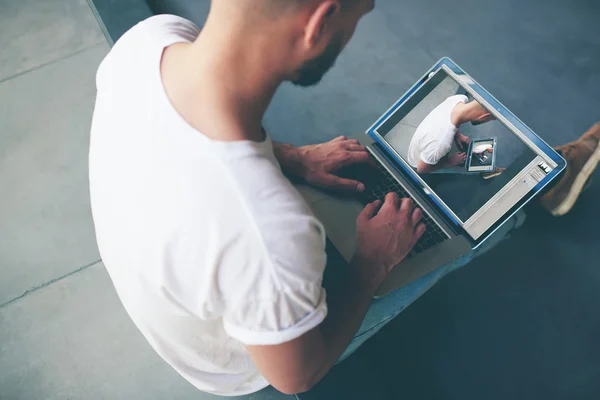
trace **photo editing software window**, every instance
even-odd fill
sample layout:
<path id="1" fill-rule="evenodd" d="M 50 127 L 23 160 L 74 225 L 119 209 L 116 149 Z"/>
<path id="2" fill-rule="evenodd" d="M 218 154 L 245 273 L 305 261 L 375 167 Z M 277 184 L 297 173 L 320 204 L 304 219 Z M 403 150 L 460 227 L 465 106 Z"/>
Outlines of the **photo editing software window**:
<path id="1" fill-rule="evenodd" d="M 458 222 L 473 239 L 477 240 L 543 180 L 557 165 L 525 137 L 507 127 L 501 114 L 491 112 L 443 70 L 438 70 L 397 110 L 377 129 L 377 133 L 394 149 L 404 166 L 412 170 L 414 178 L 422 184 L 426 193 L 435 199 L 454 220 Z"/>

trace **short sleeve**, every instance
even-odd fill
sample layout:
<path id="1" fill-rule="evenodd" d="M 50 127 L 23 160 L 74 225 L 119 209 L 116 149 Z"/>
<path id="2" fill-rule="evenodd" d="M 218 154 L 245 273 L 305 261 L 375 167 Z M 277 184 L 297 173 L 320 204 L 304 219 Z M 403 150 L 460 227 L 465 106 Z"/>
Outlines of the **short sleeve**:
<path id="1" fill-rule="evenodd" d="M 442 158 L 450 152 L 452 146 L 452 142 L 448 143 L 441 141 L 433 141 L 424 148 L 421 152 L 420 156 L 422 161 L 430 165 L 435 165 L 439 163 Z"/>
<path id="2" fill-rule="evenodd" d="M 247 345 L 276 345 L 293 340 L 319 325 L 327 315 L 326 293 L 322 286 L 323 274 L 326 262 L 325 244 L 326 240 L 325 230 L 296 190 L 273 163 L 263 158 L 252 157 L 228 163 L 228 167 L 236 172 L 231 175 L 235 181 L 238 192 L 239 209 L 244 211 L 245 217 L 236 224 L 244 229 L 231 240 L 219 274 L 219 285 L 223 300 L 223 327 L 231 337 Z"/>
<path id="3" fill-rule="evenodd" d="M 274 345 L 290 341 L 297 338 L 319 325 L 327 315 L 326 293 L 322 286 L 322 275 L 326 262 L 323 233 L 320 223 L 311 217 L 298 215 L 288 217 L 288 222 L 295 221 L 288 226 L 276 227 L 276 221 L 265 233 L 261 241 L 266 245 L 260 254 L 255 253 L 244 262 L 239 263 L 238 271 L 230 276 L 235 276 L 227 286 L 227 300 L 223 317 L 225 330 L 230 336 L 247 345 Z"/>
<path id="4" fill-rule="evenodd" d="M 242 262 L 238 262 L 237 272 L 226 274 L 231 277 L 229 283 L 223 286 L 227 299 L 223 316 L 224 328 L 230 336 L 247 345 L 276 345 L 296 339 L 317 326 L 324 320 L 327 314 L 326 292 L 322 287 L 322 276 L 326 262 L 326 255 L 324 247 L 324 232 L 320 223 L 314 217 L 297 211 L 289 214 L 284 218 L 265 218 L 259 224 L 260 236 L 252 235 L 262 243 L 249 239 L 248 250 L 243 253 L 250 255 Z M 261 249 L 260 253 L 249 248 Z"/>
<path id="5" fill-rule="evenodd" d="M 326 294 L 321 285 L 309 284 L 295 291 L 278 293 L 273 297 L 266 299 L 259 299 L 248 301 L 241 307 L 226 314 L 224 318 L 224 327 L 228 335 L 247 345 L 274 345 L 284 343 L 295 339 L 318 326 L 325 318 L 327 314 Z"/>
<path id="6" fill-rule="evenodd" d="M 196 38 L 201 30 L 192 22 L 179 16 L 162 14 L 150 17 L 141 23 L 146 29 L 147 34 L 151 37 L 153 42 L 165 47 L 175 43 L 182 42 L 192 43 Z"/>

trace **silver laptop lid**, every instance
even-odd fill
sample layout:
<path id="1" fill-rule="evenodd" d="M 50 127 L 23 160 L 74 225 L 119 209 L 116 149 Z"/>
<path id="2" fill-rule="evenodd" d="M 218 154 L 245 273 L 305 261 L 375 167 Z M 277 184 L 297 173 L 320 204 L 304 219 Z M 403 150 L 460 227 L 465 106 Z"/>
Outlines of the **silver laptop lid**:
<path id="1" fill-rule="evenodd" d="M 441 213 L 449 224 L 468 236 L 475 247 L 479 244 L 543 188 L 565 168 L 567 162 L 451 60 L 444 57 L 430 70 L 371 127 L 367 132 L 394 163 Z M 471 105 L 479 110 L 458 126 L 459 132 L 469 138 L 469 142 L 448 144 L 447 137 L 455 126 L 451 124 L 450 113 L 458 103 Z M 461 165 L 455 165 L 458 157 L 449 163 L 449 157 L 464 151 L 465 162 Z"/>

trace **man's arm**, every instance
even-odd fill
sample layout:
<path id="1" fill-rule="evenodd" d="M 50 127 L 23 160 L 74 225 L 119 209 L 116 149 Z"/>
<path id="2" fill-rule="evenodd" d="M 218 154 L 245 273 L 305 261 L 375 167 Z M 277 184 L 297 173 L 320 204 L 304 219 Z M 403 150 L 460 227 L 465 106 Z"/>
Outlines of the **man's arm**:
<path id="1" fill-rule="evenodd" d="M 454 138 L 455 143 L 457 147 L 460 151 L 467 151 L 469 146 L 471 142 L 470 138 L 464 135 L 458 130 L 457 131 Z"/>
<path id="2" fill-rule="evenodd" d="M 342 136 L 331 141 L 320 144 L 298 147 L 288 144 L 274 142 L 273 147 L 275 156 L 280 164 L 283 172 L 289 177 L 302 179 L 308 183 L 320 187 L 349 191 L 364 191 L 364 185 L 360 182 L 354 180 L 341 178 L 335 174 L 341 169 L 356 164 L 371 162 L 370 156 L 365 147 L 359 144 L 357 140 L 349 139 Z"/>
<path id="3" fill-rule="evenodd" d="M 357 220 L 358 251 L 351 264 L 351 272 L 339 291 L 328 293 L 328 314 L 322 324 L 298 338 L 286 343 L 270 346 L 247 346 L 251 356 L 262 375 L 278 390 L 285 393 L 293 394 L 307 391 L 325 376 L 342 354 L 359 328 L 374 295 L 389 271 L 405 257 L 425 230 L 424 225 L 419 223 L 423 213 L 408 199 L 400 200 L 394 192 L 388 195 L 384 204 L 377 202 L 369 204 Z"/>
<path id="4" fill-rule="evenodd" d="M 262 375 L 278 390 L 287 394 L 293 394 L 305 392 L 312 388 L 332 367 L 348 345 L 357 331 L 367 311 L 377 286 L 375 282 L 369 284 L 361 272 L 370 267 L 376 269 L 380 266 L 364 265 L 364 261 L 355 258 L 351 264 L 352 272 L 346 281 L 341 284 L 342 289 L 327 295 L 328 311 L 327 316 L 321 325 L 298 338 L 289 342 L 272 346 L 248 346 L 249 353 Z"/>
<path id="5" fill-rule="evenodd" d="M 420 174 L 426 174 L 434 172 L 440 169 L 445 168 L 453 167 L 461 165 L 465 162 L 467 157 L 466 153 L 462 152 L 458 152 L 451 155 L 447 155 L 443 157 L 437 164 L 432 165 L 420 160 L 417 166 L 417 172 Z"/>
<path id="6" fill-rule="evenodd" d="M 278 142 L 273 142 L 273 150 L 276 158 L 281 166 L 282 170 L 286 175 L 290 175 L 298 178 L 302 178 L 302 170 L 303 168 L 301 158 L 300 148 L 296 147 L 292 145 Z"/>

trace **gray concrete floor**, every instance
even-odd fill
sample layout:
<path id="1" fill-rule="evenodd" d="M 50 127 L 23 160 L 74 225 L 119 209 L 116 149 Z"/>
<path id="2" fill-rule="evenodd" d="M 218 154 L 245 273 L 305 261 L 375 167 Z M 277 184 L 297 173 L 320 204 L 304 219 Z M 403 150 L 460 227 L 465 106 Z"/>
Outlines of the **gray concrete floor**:
<path id="1" fill-rule="evenodd" d="M 156 356 L 123 312 L 97 253 L 89 209 L 87 177 L 87 148 L 94 97 L 94 72 L 109 48 L 85 0 L 0 0 L 0 188 L 0 386 L 0 399 L 209 399 L 182 379 Z M 598 310 L 600 279 L 596 209 L 600 186 L 595 183 L 570 216 L 557 222 L 533 210 L 528 224 L 489 256 L 446 278 L 353 356 L 333 370 L 322 383 L 302 399 L 565 399 L 596 399 L 600 397 L 600 320 Z M 265 122 L 277 139 L 302 144 L 364 129 L 438 58 L 449 55 L 553 145 L 575 138 L 600 117 L 599 3 L 588 0 L 505 1 L 484 4 L 470 0 L 447 1 L 377 0 L 378 9 L 362 22 L 355 39 L 321 86 L 307 91 L 285 86 L 278 94 Z M 176 12 L 201 23 L 205 15 L 207 0 L 152 1 L 158 11 Z M 289 398 L 270 391 L 247 397 L 258 400 Z M 472 20 L 457 25 L 468 8 Z"/>
<path id="2" fill-rule="evenodd" d="M 98 255 L 89 207 L 87 168 L 87 154 L 90 124 L 95 95 L 95 71 L 109 47 L 86 0 L 0 0 L 0 186 L 3 192 L 0 201 L 0 400 L 64 399 L 208 399 L 214 397 L 201 394 L 164 363 L 150 348 L 131 322 L 120 304 Z M 260 395 L 261 400 L 282 397 L 267 393 Z"/>

